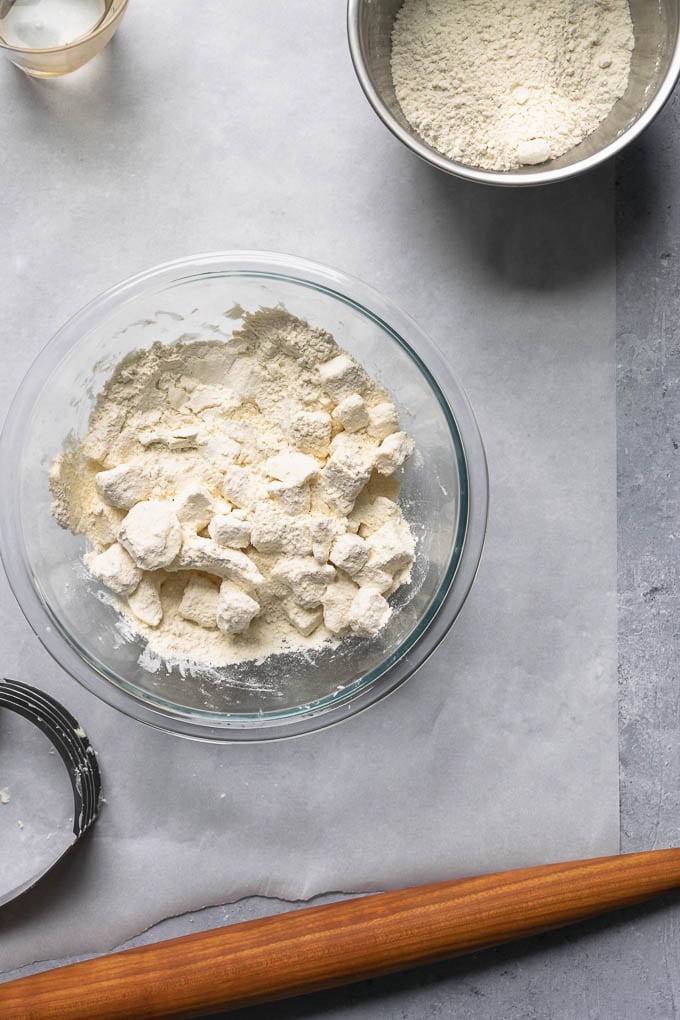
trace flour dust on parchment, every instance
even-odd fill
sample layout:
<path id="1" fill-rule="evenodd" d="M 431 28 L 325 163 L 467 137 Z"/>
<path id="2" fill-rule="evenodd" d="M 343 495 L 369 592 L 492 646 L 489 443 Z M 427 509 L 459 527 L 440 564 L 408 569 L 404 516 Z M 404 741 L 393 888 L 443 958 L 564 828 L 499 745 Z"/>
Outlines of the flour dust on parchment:
<path id="1" fill-rule="evenodd" d="M 426 142 L 445 155 L 466 164 L 497 171 L 541 163 L 564 154 L 596 129 L 626 90 L 630 72 L 634 35 L 628 0 L 405 0 L 393 27 L 391 64 L 395 93 L 405 116 Z"/>
<path id="2" fill-rule="evenodd" d="M 119 610 L 156 655 L 173 662 L 218 666 L 341 640 L 344 635 L 375 636 L 391 616 L 390 594 L 409 581 L 416 545 L 397 501 L 402 467 L 414 448 L 412 439 L 400 429 L 394 401 L 328 333 L 276 308 L 244 315 L 242 327 L 227 341 L 156 343 L 149 349 L 132 352 L 118 364 L 96 401 L 85 437 L 69 439 L 49 470 L 54 515 L 61 526 L 86 536 L 91 547 L 84 560 L 91 575 L 109 590 Z"/>

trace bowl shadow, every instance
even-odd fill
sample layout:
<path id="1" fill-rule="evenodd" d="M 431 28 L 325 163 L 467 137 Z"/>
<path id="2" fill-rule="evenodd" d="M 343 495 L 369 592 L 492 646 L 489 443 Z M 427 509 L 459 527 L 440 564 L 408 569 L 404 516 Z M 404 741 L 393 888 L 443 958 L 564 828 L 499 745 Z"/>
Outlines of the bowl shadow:
<path id="1" fill-rule="evenodd" d="M 614 220 L 612 198 L 614 187 L 614 166 L 612 161 L 580 177 L 537 188 L 495 188 L 450 177 L 426 164 L 415 161 L 411 174 L 414 190 L 422 196 L 419 207 L 421 215 L 428 219 L 430 245 L 440 249 L 440 258 L 450 258 L 451 238 L 458 233 L 481 271 L 491 274 L 501 286 L 530 292 L 561 289 L 610 270 L 614 254 Z"/>
<path id="2" fill-rule="evenodd" d="M 658 226 L 663 222 L 664 210 L 670 210 L 676 199 L 677 168 L 680 161 L 680 133 L 676 130 L 680 111 L 680 86 L 654 124 L 640 138 L 616 158 L 617 253 L 618 270 L 639 266 L 642 253 L 649 258 L 664 257 L 664 253 L 656 250 L 663 240 Z"/>

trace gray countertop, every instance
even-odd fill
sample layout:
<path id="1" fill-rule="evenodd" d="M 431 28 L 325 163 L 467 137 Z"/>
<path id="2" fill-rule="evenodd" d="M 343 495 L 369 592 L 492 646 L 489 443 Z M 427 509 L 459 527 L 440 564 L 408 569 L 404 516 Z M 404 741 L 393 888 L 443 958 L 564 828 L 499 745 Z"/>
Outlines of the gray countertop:
<path id="1" fill-rule="evenodd" d="M 680 845 L 680 699 L 677 688 L 677 531 L 680 443 L 677 391 L 680 381 L 680 207 L 675 199 L 680 161 L 680 91 L 645 136 L 617 160 L 617 356 L 621 842 L 624 852 Z M 354 1018 L 367 1020 L 451 1017 L 509 1020 L 662 1019 L 680 1016 L 680 912 L 674 898 L 536 939 L 413 972 L 235 1014 L 244 1018 Z M 236 235 L 233 221 L 187 223 L 184 249 L 168 251 L 162 223 L 140 243 L 112 251 L 105 274 L 90 264 L 85 241 L 97 222 L 86 202 L 73 198 L 73 235 L 83 241 L 82 257 L 72 259 L 74 277 L 49 313 L 38 301 L 34 314 L 36 338 L 25 340 L 38 349 L 51 326 L 98 289 L 100 277 L 110 281 L 170 253 L 254 243 L 248 228 L 248 189 L 233 198 L 240 207 Z M 116 202 L 116 190 L 107 184 L 106 171 L 115 174 L 115 137 L 99 123 L 101 106 L 83 97 L 76 102 L 81 125 L 92 122 L 80 160 L 93 159 L 100 170 L 97 200 Z M 128 945 L 266 914 L 284 906 L 260 898 L 167 921 Z M 66 122 L 51 121 L 49 92 L 36 92 L 34 128 L 54 143 L 44 149 L 48 170 L 79 137 Z M 50 230 L 49 205 L 41 196 L 36 230 L 45 240 L 46 251 L 15 255 L 18 273 L 27 258 L 48 267 L 62 239 Z M 120 122 L 134 101 L 132 92 L 114 93 L 95 76 L 94 88 L 113 122 Z M 313 234 L 325 211 L 321 203 L 310 208 L 303 226 L 315 239 L 310 254 L 333 263 L 335 239 Z M 269 241 L 274 248 L 286 234 L 286 204 L 271 206 Z M 169 208 L 180 210 L 193 193 L 187 182 L 167 196 Z M 388 144 L 367 112 L 360 126 L 379 144 Z M 175 40 L 160 32 L 159 45 L 168 47 L 168 61 L 175 58 Z M 5 385 L 10 393 L 21 376 L 9 363 Z M 322 146 L 316 173 L 328 171 L 328 154 Z M 411 156 L 402 152 L 397 171 L 408 174 Z M 382 214 L 381 193 L 377 184 L 372 198 Z M 324 201 L 337 207 L 339 197 L 329 190 Z M 338 239 L 337 247 L 349 252 L 349 241 Z M 144 183 L 130 179 L 125 187 L 145 187 Z M 240 129 L 248 140 L 249 124 L 240 123 Z"/>

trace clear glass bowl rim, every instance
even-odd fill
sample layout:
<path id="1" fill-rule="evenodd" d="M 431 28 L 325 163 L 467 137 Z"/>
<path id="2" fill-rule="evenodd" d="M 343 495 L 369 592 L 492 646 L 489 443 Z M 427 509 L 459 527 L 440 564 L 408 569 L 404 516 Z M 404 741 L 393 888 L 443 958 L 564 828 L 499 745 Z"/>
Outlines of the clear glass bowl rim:
<path id="1" fill-rule="evenodd" d="M 61 629 L 58 620 L 39 595 L 39 582 L 32 574 L 24 554 L 18 497 L 0 501 L 0 556 L 16 600 L 37 637 L 57 663 L 91 693 L 126 715 L 167 732 L 198 739 L 223 742 L 268 740 L 299 735 L 331 725 L 381 700 L 412 676 L 443 640 L 461 610 L 476 575 L 484 543 L 488 510 L 488 472 L 482 439 L 468 399 L 452 375 L 439 349 L 410 317 L 368 285 L 337 270 L 296 256 L 260 251 L 238 250 L 197 255 L 161 264 L 124 280 L 95 298 L 68 320 L 35 358 L 11 403 L 0 438 L 0 468 L 8 478 L 17 478 L 21 459 L 23 426 L 47 380 L 68 350 L 106 314 L 147 289 L 179 284 L 192 278 L 243 275 L 282 279 L 313 288 L 347 304 L 374 321 L 403 348 L 429 381 L 434 394 L 454 424 L 452 434 L 462 451 L 467 479 L 467 518 L 460 556 L 433 600 L 433 612 L 408 648 L 389 657 L 394 661 L 366 686 L 356 681 L 357 693 L 330 707 L 316 704 L 308 711 L 273 721 L 253 717 L 245 724 L 230 717 L 198 712 L 165 710 L 130 693 L 102 673 Z"/>

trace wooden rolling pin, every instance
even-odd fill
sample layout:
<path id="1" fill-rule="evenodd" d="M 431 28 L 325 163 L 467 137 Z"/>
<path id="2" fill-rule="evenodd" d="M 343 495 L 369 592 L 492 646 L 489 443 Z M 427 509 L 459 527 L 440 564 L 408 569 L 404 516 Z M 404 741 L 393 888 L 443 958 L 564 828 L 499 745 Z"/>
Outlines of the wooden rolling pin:
<path id="1" fill-rule="evenodd" d="M 9 1020 L 136 1020 L 160 1017 L 187 1018 L 274 1000 L 365 979 L 467 953 L 563 926 L 680 888 L 680 850 L 672 849 L 536 867 L 376 894 L 198 933 L 60 968 L 0 985 L 0 1017 Z"/>

